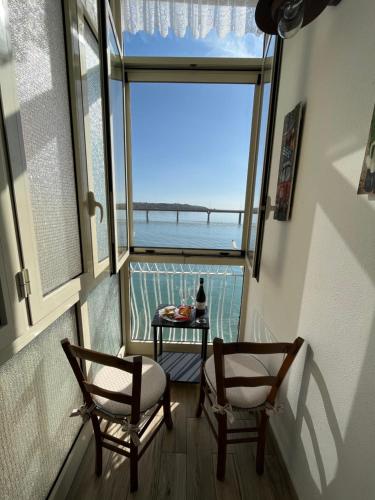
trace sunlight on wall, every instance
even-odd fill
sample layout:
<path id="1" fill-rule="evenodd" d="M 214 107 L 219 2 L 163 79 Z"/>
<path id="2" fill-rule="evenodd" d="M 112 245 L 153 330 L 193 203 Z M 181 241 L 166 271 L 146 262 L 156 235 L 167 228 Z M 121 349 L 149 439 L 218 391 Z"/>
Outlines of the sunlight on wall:
<path id="1" fill-rule="evenodd" d="M 367 273 L 337 229 L 324 212 L 321 207 L 317 206 L 315 214 L 303 293 L 300 312 L 300 321 L 298 327 L 299 334 L 311 338 L 311 346 L 314 352 L 314 356 L 319 358 L 320 367 L 329 373 L 331 396 L 335 407 L 341 434 L 345 437 L 345 432 L 351 412 L 351 405 L 347 402 L 353 402 L 357 391 L 360 371 L 366 352 L 368 338 L 373 318 L 373 308 L 368 306 L 374 303 L 373 297 L 370 303 L 363 300 L 365 296 L 375 297 L 375 287 Z M 332 361 L 333 356 L 348 367 L 344 372 Z M 364 333 L 353 338 L 353 329 Z M 326 338 L 331 339 L 328 346 Z"/>

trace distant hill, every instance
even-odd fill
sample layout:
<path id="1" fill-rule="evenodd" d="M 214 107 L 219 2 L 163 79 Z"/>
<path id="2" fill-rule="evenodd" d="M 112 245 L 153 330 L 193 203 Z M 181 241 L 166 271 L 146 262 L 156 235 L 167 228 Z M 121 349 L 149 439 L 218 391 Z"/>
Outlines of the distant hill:
<path id="1" fill-rule="evenodd" d="M 207 207 L 195 205 L 186 204 L 172 203 L 159 203 L 137 202 L 133 202 L 133 210 L 168 210 L 175 211 L 177 210 L 182 211 L 195 210 L 210 211 Z"/>

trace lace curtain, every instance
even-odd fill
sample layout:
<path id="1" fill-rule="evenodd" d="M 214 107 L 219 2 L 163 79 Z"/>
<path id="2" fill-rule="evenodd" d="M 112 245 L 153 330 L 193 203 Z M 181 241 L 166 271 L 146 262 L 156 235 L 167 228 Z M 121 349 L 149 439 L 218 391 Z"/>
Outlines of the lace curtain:
<path id="1" fill-rule="evenodd" d="M 141 30 L 151 34 L 159 31 L 162 37 L 166 37 L 170 27 L 178 37 L 184 37 L 187 29 L 191 29 L 194 38 L 205 38 L 211 29 L 215 29 L 219 37 L 223 38 L 231 32 L 240 37 L 250 33 L 261 35 L 255 23 L 255 9 L 257 0 L 124 0 L 124 30 L 134 34 Z"/>

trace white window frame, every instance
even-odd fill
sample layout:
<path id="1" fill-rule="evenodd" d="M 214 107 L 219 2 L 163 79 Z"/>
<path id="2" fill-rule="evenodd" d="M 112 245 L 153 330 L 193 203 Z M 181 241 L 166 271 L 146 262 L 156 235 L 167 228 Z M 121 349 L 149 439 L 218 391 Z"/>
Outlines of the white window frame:
<path id="1" fill-rule="evenodd" d="M 90 133 L 90 127 L 89 118 L 86 107 L 86 97 L 84 91 L 84 80 L 86 76 L 86 70 L 84 62 L 84 55 L 85 47 L 82 40 L 85 23 L 98 41 L 98 51 L 99 47 L 97 20 L 92 19 L 81 0 L 64 0 L 65 23 L 66 29 L 68 66 L 74 142 L 74 147 L 76 154 L 77 175 L 79 187 L 80 208 L 84 222 L 85 233 L 82 241 L 86 243 L 83 247 L 85 270 L 96 278 L 110 267 L 110 254 L 111 250 L 110 237 L 108 233 L 108 257 L 99 262 L 98 256 L 96 214 L 90 210 L 89 193 L 95 195 L 92 165 L 92 154 L 90 144 L 86 139 Z M 106 160 L 104 156 L 105 168 L 105 175 L 103 181 L 105 183 L 108 232 L 110 228 L 108 181 Z M 104 127 L 103 122 L 103 145 L 105 140 Z M 102 101 L 103 99 L 103 87 L 102 89 Z"/>
<path id="2" fill-rule="evenodd" d="M 254 85 L 254 99 L 247 171 L 247 178 L 241 250 L 215 249 L 196 249 L 141 247 L 134 247 L 132 225 L 132 194 L 130 190 L 128 199 L 130 227 L 129 234 L 132 253 L 141 254 L 164 255 L 189 255 L 193 256 L 234 257 L 245 256 L 248 250 L 248 239 L 253 187 L 253 176 L 257 155 L 257 146 L 261 98 L 261 81 L 264 62 L 262 58 L 256 59 L 233 59 L 227 60 L 220 58 L 173 58 L 141 57 L 125 56 L 123 60 L 126 84 L 126 92 L 128 103 L 126 107 L 128 131 L 127 135 L 128 147 L 128 168 L 130 177 L 132 169 L 131 150 L 131 142 L 130 83 L 138 83 L 142 82 L 153 83 L 171 83 L 250 84 Z"/>
<path id="3" fill-rule="evenodd" d="M 259 120 L 257 128 L 256 147 L 256 156 L 254 160 L 253 180 L 253 184 L 251 192 L 251 211 L 249 215 L 248 231 L 248 238 L 246 256 L 246 265 L 252 277 L 259 281 L 259 277 L 261 258 L 264 229 L 265 222 L 268 218 L 270 213 L 275 207 L 271 205 L 271 201 L 268 195 L 268 190 L 270 163 L 273 143 L 274 121 L 278 92 L 279 73 L 281 64 L 283 43 L 280 38 L 275 40 L 274 54 L 270 57 L 268 55 L 272 40 L 272 36 L 266 34 L 264 42 L 260 99 Z M 259 147 L 259 139 L 264 88 L 265 83 L 271 83 L 270 96 L 270 101 L 267 116 L 265 151 L 262 168 L 261 189 L 259 203 L 257 228 L 256 229 L 255 246 L 254 251 L 250 250 L 250 235 L 252 220 L 255 213 L 253 204 L 255 193 L 255 180 Z"/>
<path id="4" fill-rule="evenodd" d="M 102 77 L 104 92 L 104 109 L 105 135 L 106 137 L 105 144 L 107 164 L 107 170 L 109 174 L 109 194 L 112 250 L 111 259 L 111 272 L 118 273 L 129 257 L 130 253 L 129 248 L 130 244 L 129 223 L 129 207 L 128 188 L 129 180 L 127 175 L 128 171 L 127 162 L 127 129 L 126 131 L 127 119 L 126 102 L 124 73 L 121 65 L 116 76 L 113 72 L 113 67 L 110 63 L 111 60 L 110 49 L 108 45 L 108 37 L 109 29 L 112 29 L 119 54 L 122 62 L 122 47 L 119 39 L 117 35 L 116 25 L 112 16 L 111 10 L 108 0 L 100 1 L 99 18 L 99 31 L 101 35 L 101 45 Z M 110 111 L 110 102 L 109 81 L 115 78 L 123 82 L 123 106 L 124 128 L 124 146 L 125 192 L 127 208 L 126 213 L 127 221 L 126 225 L 127 243 L 126 250 L 118 256 L 118 240 L 116 216 L 116 181 L 113 146 L 114 142 L 113 126 Z"/>
<path id="5" fill-rule="evenodd" d="M 0 280 L 6 323 L 0 326 L 0 351 L 10 347 L 21 335 L 28 327 L 27 305 L 25 299 L 20 297 L 15 277 L 22 271 L 22 264 L 18 248 L 17 234 L 14 217 L 14 210 L 8 172 L 7 168 L 8 164 L 4 134 L 4 130 L 2 117 L 0 115 L 0 236 Z"/>
<path id="6" fill-rule="evenodd" d="M 28 270 L 30 279 L 31 293 L 27 298 L 31 324 L 35 325 L 50 314 L 79 291 L 80 287 L 80 277 L 76 277 L 44 296 L 42 288 L 37 248 L 37 244 L 33 220 L 24 144 L 22 133 L 22 126 L 18 98 L 16 94 L 16 80 L 15 65 L 10 42 L 9 27 L 6 26 L 8 44 L 6 48 L 7 53 L 3 55 L 3 61 L 0 66 L 0 82 L 5 128 L 5 134 L 9 156 L 10 168 L 13 180 L 13 189 L 19 233 L 19 239 L 24 267 Z M 7 0 L 2 0 L 6 19 L 8 10 Z"/>

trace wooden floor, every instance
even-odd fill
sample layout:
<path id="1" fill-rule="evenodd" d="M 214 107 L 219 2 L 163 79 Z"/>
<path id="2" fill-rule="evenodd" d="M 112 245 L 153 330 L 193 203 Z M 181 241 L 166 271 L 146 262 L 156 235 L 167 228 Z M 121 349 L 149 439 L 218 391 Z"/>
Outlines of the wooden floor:
<path id="1" fill-rule="evenodd" d="M 138 499 L 215 500 L 248 500 L 279 500 L 296 499 L 286 471 L 280 459 L 272 439 L 268 439 L 264 475 L 260 478 L 255 471 L 255 444 L 251 443 L 228 446 L 226 478 L 224 482 L 217 481 L 215 476 L 216 468 L 216 443 L 210 430 L 205 415 L 198 419 L 194 417 L 198 392 L 198 384 L 172 384 L 172 416 L 175 428 L 170 432 L 163 426 L 139 463 L 139 490 L 135 493 L 129 493 L 129 460 L 108 450 L 103 450 L 103 475 L 98 479 L 94 472 L 94 442 L 92 441 L 82 462 L 67 498 L 72 499 Z M 236 417 L 236 425 L 249 426 L 249 414 L 245 413 Z M 113 426 L 112 432 L 118 435 L 121 431 L 118 426 Z"/>

